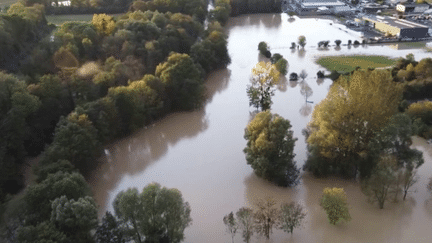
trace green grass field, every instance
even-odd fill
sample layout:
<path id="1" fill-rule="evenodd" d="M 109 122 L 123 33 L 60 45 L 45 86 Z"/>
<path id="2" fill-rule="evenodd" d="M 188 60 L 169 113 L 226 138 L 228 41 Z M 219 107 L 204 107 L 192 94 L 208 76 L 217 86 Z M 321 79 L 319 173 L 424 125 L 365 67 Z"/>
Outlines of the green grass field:
<path id="1" fill-rule="evenodd" d="M 358 66 L 365 69 L 368 68 L 377 68 L 391 66 L 395 64 L 396 60 L 388 57 L 382 56 L 370 56 L 356 55 L 354 56 L 328 56 L 319 58 L 316 62 L 317 63 L 325 68 L 330 71 L 335 70 L 339 72 L 349 72 L 353 70 Z"/>
<path id="2" fill-rule="evenodd" d="M 79 15 L 47 15 L 46 18 L 48 22 L 56 25 L 60 25 L 68 21 L 82 21 L 84 22 L 91 21 L 93 17 L 93 14 L 83 14 Z M 123 13 L 121 14 L 112 14 L 111 16 L 115 17 L 113 18 L 117 18 L 120 16 L 124 15 Z"/>
<path id="3" fill-rule="evenodd" d="M 18 1 L 16 0 L 0 0 L 0 6 L 3 10 L 3 7 L 12 5 L 14 3 Z"/>

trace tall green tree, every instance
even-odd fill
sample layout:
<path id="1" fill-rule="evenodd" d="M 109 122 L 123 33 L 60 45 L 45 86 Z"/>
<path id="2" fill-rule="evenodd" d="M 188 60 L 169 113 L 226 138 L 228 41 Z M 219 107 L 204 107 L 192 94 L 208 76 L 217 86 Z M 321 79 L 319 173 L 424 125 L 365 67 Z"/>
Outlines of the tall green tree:
<path id="1" fill-rule="evenodd" d="M 143 242 L 143 238 L 148 242 L 159 242 L 163 240 L 171 242 L 181 242 L 184 238 L 184 229 L 190 225 L 192 220 L 190 217 L 190 207 L 188 203 L 184 201 L 180 192 L 176 189 L 168 189 L 156 183 L 152 183 L 145 187 L 140 195 L 136 189 L 129 189 L 125 192 L 120 192 L 113 203 L 116 215 L 130 226 L 130 234 L 134 237 L 137 242 Z"/>
<path id="2" fill-rule="evenodd" d="M 96 228 L 98 222 L 97 213 L 97 207 L 95 202 L 93 198 L 88 196 L 78 198 L 78 200 L 71 199 L 69 200 L 66 196 L 62 196 L 57 198 L 51 202 L 51 208 L 52 208 L 50 221 L 53 223 L 72 239 L 79 241 L 90 240 L 91 238 L 90 234 L 90 230 Z"/>
<path id="3" fill-rule="evenodd" d="M 83 176 L 77 172 L 71 173 L 67 173 L 60 171 L 54 174 L 49 174 L 47 178 L 40 183 L 29 186 L 25 191 L 24 200 L 26 202 L 27 222 L 30 224 L 36 225 L 41 222 L 50 220 L 51 215 L 51 201 L 62 196 L 65 196 L 69 199 L 79 200 L 79 198 L 91 195 L 91 191 Z"/>
<path id="4" fill-rule="evenodd" d="M 192 59 L 187 54 L 171 53 L 166 62 L 159 64 L 156 69 L 155 76 L 159 78 L 165 85 L 168 96 L 171 102 L 171 107 L 174 109 L 189 110 L 199 107 L 204 97 L 204 90 L 202 73 L 200 69 L 194 64 Z"/>
<path id="5" fill-rule="evenodd" d="M 348 208 L 347 197 L 343 189 L 344 188 L 324 188 L 322 196 L 320 200 L 320 204 L 326 212 L 329 222 L 334 225 L 341 221 L 350 221 L 351 219 Z"/>
<path id="6" fill-rule="evenodd" d="M 280 186 L 295 186 L 298 182 L 299 171 L 294 160 L 295 155 L 293 152 L 295 141 L 298 139 L 293 137 L 293 132 L 290 130 L 291 126 L 289 121 L 276 114 L 272 114 L 269 110 L 257 114 L 253 120 L 246 126 L 244 138 L 248 141 L 247 146 L 244 150 L 246 157 L 247 163 L 251 165 L 257 175 L 267 180 L 274 182 Z"/>
<path id="7" fill-rule="evenodd" d="M 98 243 L 124 243 L 126 242 L 126 238 L 124 228 L 122 228 L 120 223 L 108 210 L 102 219 L 101 224 L 97 227 L 95 235 L 96 241 Z"/>

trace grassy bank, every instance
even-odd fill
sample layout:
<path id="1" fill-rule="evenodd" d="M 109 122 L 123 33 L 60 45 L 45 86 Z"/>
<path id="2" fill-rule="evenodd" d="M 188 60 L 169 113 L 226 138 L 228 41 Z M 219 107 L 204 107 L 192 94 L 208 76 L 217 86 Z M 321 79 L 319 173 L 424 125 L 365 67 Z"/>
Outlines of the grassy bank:
<path id="1" fill-rule="evenodd" d="M 77 15 L 47 15 L 46 18 L 48 22 L 56 25 L 60 25 L 68 21 L 80 21 L 87 22 L 92 20 L 93 16 L 93 14 L 81 14 Z M 115 16 L 113 17 L 117 18 L 122 15 L 125 15 L 122 13 L 120 14 L 113 14 L 110 16 Z"/>
<path id="2" fill-rule="evenodd" d="M 339 72 L 349 72 L 353 70 L 358 66 L 362 68 L 374 68 L 385 67 L 394 65 L 396 61 L 388 57 L 382 56 L 372 56 L 356 55 L 354 56 L 328 56 L 319 58 L 316 63 L 324 67 L 330 71 L 335 70 Z"/>

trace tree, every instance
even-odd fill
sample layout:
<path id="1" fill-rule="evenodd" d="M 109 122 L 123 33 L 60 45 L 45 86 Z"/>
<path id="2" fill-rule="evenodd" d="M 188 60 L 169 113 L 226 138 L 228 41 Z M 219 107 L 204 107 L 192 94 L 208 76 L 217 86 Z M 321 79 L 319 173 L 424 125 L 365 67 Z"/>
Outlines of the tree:
<path id="1" fill-rule="evenodd" d="M 41 164 L 45 165 L 56 162 L 59 160 L 68 160 L 78 169 L 82 171 L 93 166 L 94 166 L 94 160 L 100 155 L 101 149 L 101 145 L 97 138 L 98 138 L 97 131 L 89 120 L 87 114 L 79 114 L 75 112 L 71 112 L 67 118 L 62 118 L 57 125 L 53 142 L 45 151 L 41 160 Z"/>
<path id="2" fill-rule="evenodd" d="M 258 44 L 258 49 L 260 52 L 260 54 L 265 55 L 266 55 L 266 52 L 269 51 L 270 48 L 266 42 L 263 41 Z"/>
<path id="3" fill-rule="evenodd" d="M 253 213 L 252 209 L 244 207 L 242 207 L 236 212 L 236 216 L 239 228 L 240 229 L 242 230 L 242 236 L 244 240 L 248 243 L 249 243 L 250 239 L 253 234 L 255 226 L 254 214 Z"/>
<path id="4" fill-rule="evenodd" d="M 187 54 L 171 53 L 166 62 L 159 64 L 156 68 L 155 76 L 159 78 L 165 85 L 168 97 L 171 99 L 171 105 L 173 109 L 177 109 L 188 110 L 196 108 L 200 106 L 204 97 L 204 89 L 202 73 L 200 69 L 194 64 L 192 59 Z"/>
<path id="5" fill-rule="evenodd" d="M 287 73 L 288 61 L 284 58 L 282 58 L 278 60 L 275 64 L 276 68 L 282 75 L 286 75 Z"/>
<path id="6" fill-rule="evenodd" d="M 130 232 L 138 242 L 142 242 L 142 236 L 148 242 L 159 242 L 163 240 L 170 242 L 181 242 L 184 238 L 184 229 L 190 225 L 192 220 L 190 217 L 190 207 L 188 203 L 183 201 L 181 193 L 176 189 L 171 189 L 163 188 L 157 183 L 152 183 L 145 187 L 140 195 L 136 189 L 128 189 L 126 192 L 122 191 L 116 197 L 113 204 L 116 216 L 120 218 L 125 224 L 130 226 Z"/>
<path id="7" fill-rule="evenodd" d="M 275 90 L 275 86 L 279 81 L 279 76 L 280 74 L 276 67 L 269 62 L 259 62 L 252 70 L 251 85 L 248 86 L 247 91 L 250 100 L 249 105 L 257 108 L 261 108 L 263 110 L 269 110 L 272 103 L 271 98 L 274 94 Z"/>
<path id="8" fill-rule="evenodd" d="M 419 177 L 417 174 L 417 170 L 413 169 L 414 170 L 404 169 L 400 172 L 401 174 L 400 179 L 402 180 L 402 184 L 403 200 L 405 200 L 408 192 L 410 192 L 409 189 L 418 181 Z"/>
<path id="9" fill-rule="evenodd" d="M 232 242 L 234 242 L 234 237 L 237 231 L 238 227 L 236 220 L 235 220 L 233 212 L 231 212 L 231 213 L 225 216 L 224 215 L 223 221 L 227 228 L 228 233 L 230 233 L 232 237 Z"/>
<path id="10" fill-rule="evenodd" d="M 60 230 L 56 228 L 54 224 L 48 221 L 43 222 L 35 226 L 31 225 L 22 227 L 17 230 L 17 242 L 22 243 L 26 243 L 31 242 L 35 243 L 58 242 L 68 242 L 68 237 Z"/>
<path id="11" fill-rule="evenodd" d="M 115 27 L 115 21 L 113 17 L 105 14 L 94 14 L 92 19 L 92 23 L 96 28 L 98 31 L 107 35 L 109 35 L 114 31 Z"/>
<path id="12" fill-rule="evenodd" d="M 71 199 L 69 200 L 66 196 L 62 196 L 58 198 L 51 202 L 52 211 L 51 212 L 51 221 L 67 235 L 71 236 L 77 240 L 90 239 L 90 230 L 94 229 L 97 225 L 98 221 L 97 214 L 97 207 L 95 202 L 93 198 L 89 196 L 81 197 L 77 200 Z"/>
<path id="13" fill-rule="evenodd" d="M 268 198 L 265 200 L 261 200 L 256 204 L 257 210 L 255 213 L 256 226 L 256 230 L 258 234 L 264 235 L 268 240 L 272 231 L 273 227 L 275 227 L 278 221 L 279 213 L 278 209 L 273 207 L 277 204 L 276 203 L 273 198 Z"/>
<path id="14" fill-rule="evenodd" d="M 298 43 L 303 49 L 306 44 L 306 39 L 304 35 L 302 35 L 298 37 Z"/>
<path id="15" fill-rule="evenodd" d="M 96 240 L 97 243 L 124 243 L 126 242 L 124 234 L 124 229 L 120 227 L 120 222 L 118 222 L 116 218 L 115 218 L 108 210 L 102 219 L 101 225 L 98 226 L 96 230 L 95 236 Z"/>
<path id="16" fill-rule="evenodd" d="M 67 173 L 60 171 L 54 174 L 49 174 L 45 180 L 40 183 L 29 186 L 25 191 L 24 200 L 26 203 L 26 209 L 28 213 L 27 218 L 28 223 L 36 225 L 38 223 L 49 220 L 51 216 L 51 201 L 62 196 L 65 196 L 69 199 L 77 200 L 82 197 L 89 196 L 91 191 L 83 176 L 77 172 L 71 173 Z"/>
<path id="17" fill-rule="evenodd" d="M 252 121 L 246 126 L 244 138 L 248 141 L 247 146 L 244 150 L 246 157 L 247 163 L 251 165 L 257 175 L 267 180 L 274 182 L 280 186 L 295 186 L 298 182 L 299 171 L 293 159 L 295 155 L 293 152 L 295 142 L 298 138 L 293 138 L 293 132 L 290 130 L 291 126 L 289 121 L 276 114 L 271 114 L 270 111 L 259 112 Z"/>
<path id="18" fill-rule="evenodd" d="M 396 113 L 402 96 L 402 88 L 399 84 L 392 81 L 390 72 L 383 70 L 359 70 L 348 76 L 341 76 L 330 89 L 328 96 L 316 106 L 312 114 L 312 118 L 308 126 L 310 133 L 307 141 L 310 146 L 316 146 L 316 155 L 324 159 L 323 161 L 329 167 L 338 168 L 340 174 L 349 177 L 355 176 L 358 168 L 363 166 L 362 162 L 369 149 L 368 144 L 375 135 L 375 133 L 385 126 L 392 115 Z M 377 104 L 383 105 L 381 109 L 376 109 Z M 306 167 L 309 164 L 307 160 Z"/>
<path id="19" fill-rule="evenodd" d="M 280 223 L 279 229 L 283 230 L 285 232 L 290 233 L 292 234 L 294 229 L 301 226 L 305 217 L 306 217 L 306 212 L 304 212 L 304 208 L 299 204 L 294 202 L 289 203 L 291 204 L 285 203 L 281 205 L 279 221 Z"/>
<path id="20" fill-rule="evenodd" d="M 322 196 L 320 200 L 320 204 L 326 212 L 329 222 L 334 225 L 341 221 L 350 221 L 351 219 L 348 209 L 347 197 L 343 189 L 344 188 L 324 188 Z"/>
<path id="21" fill-rule="evenodd" d="M 395 157 L 391 155 L 383 155 L 377 165 L 376 165 L 369 178 L 362 181 L 362 189 L 363 193 L 367 196 L 371 202 L 377 201 L 380 209 L 383 209 L 385 201 L 387 200 L 389 195 L 394 193 L 400 188 L 397 188 L 397 161 Z"/>

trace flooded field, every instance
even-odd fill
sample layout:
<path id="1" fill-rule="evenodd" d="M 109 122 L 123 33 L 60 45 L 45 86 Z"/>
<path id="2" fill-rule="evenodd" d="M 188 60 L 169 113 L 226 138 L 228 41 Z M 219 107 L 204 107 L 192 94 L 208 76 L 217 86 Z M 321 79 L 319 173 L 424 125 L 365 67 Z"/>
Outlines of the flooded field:
<path id="1" fill-rule="evenodd" d="M 388 45 L 331 47 L 324 49 L 317 49 L 318 41 L 329 40 L 334 46 L 334 40 L 340 39 L 344 45 L 349 40 L 360 40 L 359 34 L 348 31 L 328 20 L 308 19 L 298 19 L 288 20 L 288 16 L 276 14 L 259 14 L 231 18 L 227 26 L 229 41 L 228 47 L 232 62 L 227 69 L 218 71 L 208 77 L 207 86 L 209 99 L 203 109 L 193 112 L 172 114 L 151 126 L 143 129 L 128 137 L 107 146 L 101 165 L 89 180 L 102 216 L 106 210 L 113 210 L 112 203 L 117 193 L 130 187 L 141 189 L 149 183 L 157 182 L 166 187 L 179 189 L 191 207 L 192 226 L 186 229 L 184 242 L 199 243 L 214 243 L 231 242 L 231 237 L 226 233 L 222 220 L 223 216 L 244 206 L 252 206 L 259 199 L 272 195 L 278 202 L 295 200 L 305 205 L 308 213 L 304 227 L 289 235 L 276 229 L 268 241 L 254 234 L 252 242 L 428 242 L 432 237 L 430 227 L 432 220 L 432 198 L 425 189 L 426 181 L 432 173 L 432 149 L 423 139 L 415 137 L 412 146 L 424 152 L 425 164 L 419 169 L 420 181 L 414 186 L 418 191 L 410 195 L 406 202 L 388 203 L 382 211 L 375 205 L 369 204 L 355 181 L 347 181 L 335 178 L 317 179 L 303 172 L 301 184 L 294 188 L 279 188 L 255 176 L 242 151 L 245 146 L 244 130 L 255 109 L 250 108 L 246 91 L 252 67 L 263 58 L 258 55 L 257 46 L 261 40 L 269 43 L 272 53 L 281 53 L 289 62 L 289 73 L 305 70 L 308 75 L 303 84 L 284 80 L 273 98 L 272 111 L 290 120 L 294 131 L 294 136 L 298 138 L 295 147 L 297 165 L 301 168 L 306 158 L 306 145 L 301 131 L 307 124 L 314 106 L 325 97 L 332 82 L 328 79 L 317 79 L 316 72 L 324 69 L 315 63 L 316 57 L 328 55 L 349 55 L 368 54 L 398 57 L 413 53 L 417 60 L 431 55 L 416 47 L 395 48 Z M 318 202 L 324 187 L 343 187 L 347 193 L 352 221 L 348 223 L 335 226 L 330 225 Z M 289 49 L 291 42 L 296 42 L 299 35 L 305 35 L 307 43 L 305 49 Z M 307 103 L 300 90 L 307 84 L 314 93 L 307 99 L 312 103 Z M 234 242 L 241 242 L 241 237 L 238 233 Z"/>

